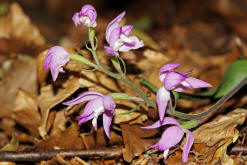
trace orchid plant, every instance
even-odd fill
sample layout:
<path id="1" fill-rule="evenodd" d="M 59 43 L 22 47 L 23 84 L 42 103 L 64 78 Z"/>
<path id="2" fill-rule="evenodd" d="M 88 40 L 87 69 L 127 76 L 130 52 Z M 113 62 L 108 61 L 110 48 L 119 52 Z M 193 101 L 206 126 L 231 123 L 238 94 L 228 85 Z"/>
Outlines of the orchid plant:
<path id="1" fill-rule="evenodd" d="M 108 45 L 104 47 L 106 55 L 111 56 L 112 63 L 117 72 L 112 72 L 104 67 L 99 60 L 96 52 L 97 48 L 97 39 L 95 36 L 95 32 L 97 13 L 94 7 L 90 5 L 84 5 L 79 12 L 76 12 L 72 18 L 75 26 L 83 25 L 88 27 L 89 35 L 90 47 L 86 46 L 93 56 L 94 62 L 92 62 L 83 56 L 76 54 L 71 54 L 64 48 L 60 46 L 54 46 L 48 51 L 45 58 L 44 69 L 50 68 L 53 80 L 56 81 L 59 74 L 65 72 L 63 68 L 70 60 L 77 60 L 93 68 L 100 71 L 113 78 L 118 79 L 125 83 L 135 91 L 140 97 L 134 97 L 124 93 L 111 93 L 104 95 L 96 91 L 92 91 L 86 92 L 74 99 L 63 103 L 70 106 L 88 101 L 82 114 L 78 116 L 78 125 L 82 124 L 92 119 L 92 124 L 95 130 L 97 130 L 97 119 L 101 114 L 103 117 L 103 125 L 106 135 L 110 140 L 110 128 L 116 105 L 114 101 L 116 99 L 125 99 L 133 101 L 142 102 L 153 108 L 157 108 L 159 115 L 159 120 L 152 124 L 154 125 L 142 127 L 144 129 L 154 129 L 165 125 L 169 125 L 163 133 L 160 140 L 149 148 L 153 148 L 157 147 L 159 150 L 164 152 L 164 159 L 167 159 L 170 149 L 179 143 L 183 138 L 184 134 L 186 134 L 186 142 L 183 148 L 182 161 L 187 163 L 189 153 L 192 147 L 194 139 L 193 133 L 188 130 L 197 126 L 206 118 L 208 114 L 214 111 L 228 99 L 232 96 L 232 93 L 217 102 L 215 106 L 199 114 L 188 114 L 176 111 L 176 104 L 178 97 L 178 92 L 182 92 L 185 90 L 199 88 L 207 88 L 212 87 L 212 85 L 197 78 L 189 77 L 189 74 L 193 71 L 179 72 L 174 70 L 182 64 L 180 63 L 166 64 L 161 68 L 158 76 L 163 85 L 158 89 L 156 89 L 156 102 L 150 99 L 132 82 L 126 77 L 126 72 L 121 68 L 125 68 L 125 64 L 123 60 L 120 56 L 120 52 L 127 52 L 127 51 L 140 48 L 144 46 L 144 42 L 135 36 L 129 36 L 134 26 L 128 25 L 120 26 L 120 23 L 126 12 L 121 13 L 108 24 L 105 35 Z M 143 83 L 152 89 L 152 84 L 147 81 Z M 171 117 L 166 117 L 168 113 Z"/>

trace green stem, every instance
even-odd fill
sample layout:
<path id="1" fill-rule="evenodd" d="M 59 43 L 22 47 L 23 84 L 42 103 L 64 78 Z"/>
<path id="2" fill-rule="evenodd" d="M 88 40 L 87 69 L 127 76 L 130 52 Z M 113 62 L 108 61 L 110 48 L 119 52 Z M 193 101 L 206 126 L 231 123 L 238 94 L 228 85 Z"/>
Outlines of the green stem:
<path id="1" fill-rule="evenodd" d="M 97 69 L 114 78 L 119 79 L 131 87 L 147 104 L 155 108 L 156 108 L 156 103 L 146 97 L 142 91 L 138 88 L 122 74 L 122 75 L 117 74 L 110 71 L 103 67 L 98 59 L 96 52 L 96 48 L 94 44 L 94 41 L 95 33 L 93 28 L 89 28 L 89 38 L 91 46 L 92 49 L 90 50 L 97 65 Z"/>
<path id="2" fill-rule="evenodd" d="M 172 113 L 170 114 L 173 115 L 180 118 L 192 120 L 190 119 L 196 119 L 202 121 L 203 121 L 211 114 L 217 110 L 229 99 L 245 85 L 247 84 L 247 77 L 244 79 L 236 86 L 229 92 L 215 103 L 213 106 L 206 110 L 200 113 L 196 114 L 185 114 L 181 112 L 175 111 Z"/>
<path id="3" fill-rule="evenodd" d="M 97 68 L 97 65 L 96 65 L 90 61 L 86 58 L 80 55 L 76 54 L 69 54 L 69 58 L 75 60 L 79 61 L 92 67 Z"/>
<path id="4" fill-rule="evenodd" d="M 154 108 L 156 108 L 156 103 L 146 97 L 144 93 L 138 88 L 129 80 L 123 75 L 121 78 L 122 81 L 127 84 L 141 97 L 146 103 Z"/>
<path id="5" fill-rule="evenodd" d="M 200 113 L 196 114 L 186 114 L 181 112 L 175 111 L 167 111 L 168 114 L 184 119 L 191 120 L 195 119 L 200 121 L 200 123 L 205 120 L 208 116 L 217 110 L 229 99 L 245 85 L 247 84 L 247 77 L 244 79 L 236 86 L 229 92 L 215 103 L 213 106 L 206 110 Z M 152 84 L 146 80 L 144 79 L 142 79 L 141 82 L 152 90 L 152 91 L 157 92 L 157 89 L 159 89 Z"/>

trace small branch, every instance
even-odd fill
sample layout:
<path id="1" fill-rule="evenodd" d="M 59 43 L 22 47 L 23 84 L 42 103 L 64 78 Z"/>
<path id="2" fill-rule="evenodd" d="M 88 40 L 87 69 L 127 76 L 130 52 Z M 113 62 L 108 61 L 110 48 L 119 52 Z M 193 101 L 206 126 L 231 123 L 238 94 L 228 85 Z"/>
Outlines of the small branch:
<path id="1" fill-rule="evenodd" d="M 237 144 L 233 146 L 229 153 L 231 155 L 238 155 L 241 151 L 243 155 L 246 155 L 247 153 L 247 145 L 246 145 Z"/>
<path id="2" fill-rule="evenodd" d="M 32 161 L 32 162 L 52 159 L 54 157 L 58 154 L 62 154 L 67 155 L 64 157 L 71 158 L 77 156 L 83 158 L 105 158 L 103 159 L 109 158 L 113 158 L 120 157 L 122 154 L 122 149 L 120 148 L 103 148 L 105 149 L 101 149 L 81 150 L 43 150 L 27 151 L 7 152 L 9 151 L 1 152 L 0 153 L 0 161 Z"/>

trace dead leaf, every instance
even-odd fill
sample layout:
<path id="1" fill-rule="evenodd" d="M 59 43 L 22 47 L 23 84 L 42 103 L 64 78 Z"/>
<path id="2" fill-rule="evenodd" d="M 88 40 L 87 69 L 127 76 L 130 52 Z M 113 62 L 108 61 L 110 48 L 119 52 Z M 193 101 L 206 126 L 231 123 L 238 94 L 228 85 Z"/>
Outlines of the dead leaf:
<path id="1" fill-rule="evenodd" d="M 47 134 L 46 131 L 46 125 L 50 109 L 60 103 L 75 92 L 80 86 L 79 79 L 74 77 L 70 77 L 63 85 L 62 88 L 58 89 L 57 93 L 55 94 L 51 84 L 43 87 L 41 89 L 41 93 L 39 97 L 38 98 L 38 104 L 41 110 L 42 117 L 41 118 L 41 123 L 39 129 L 39 133 L 44 139 Z"/>
<path id="2" fill-rule="evenodd" d="M 36 65 L 32 58 L 28 58 L 29 60 L 27 61 L 23 59 L 24 60 L 15 59 L 11 60 L 10 64 L 10 68 L 6 73 L 3 79 L 0 83 L 0 106 L 1 104 L 0 116 L 7 116 L 12 112 L 14 103 L 15 97 L 19 89 L 20 88 L 32 94 L 37 94 L 37 80 Z"/>
<path id="3" fill-rule="evenodd" d="M 150 146 L 156 142 L 157 142 L 157 139 L 152 137 L 155 136 L 158 132 L 158 131 L 153 129 L 149 130 L 145 130 L 140 128 L 140 125 L 134 125 L 124 124 L 119 125 L 121 126 L 123 139 L 124 140 L 125 150 L 123 154 L 124 160 L 128 162 L 131 162 L 134 157 L 138 156 L 144 152 L 144 151 L 148 150 L 148 146 Z"/>
<path id="4" fill-rule="evenodd" d="M 45 70 L 44 69 L 44 63 L 46 55 L 46 54 L 48 50 L 45 50 L 38 54 L 37 59 L 37 67 L 38 77 L 38 81 L 41 87 L 43 87 L 44 86 L 46 82 L 45 83 L 48 73 L 49 73 L 49 69 Z"/>
<path id="5" fill-rule="evenodd" d="M 57 132 L 57 133 L 52 135 L 45 140 L 43 140 L 39 142 L 38 141 L 36 145 L 38 148 L 51 149 L 84 149 L 84 146 L 80 137 L 79 136 L 80 132 L 79 131 L 79 125 L 76 123 L 72 123 L 72 124 L 70 127 L 63 131 Z"/>
<path id="6" fill-rule="evenodd" d="M 0 165 L 16 165 L 16 163 L 12 162 L 0 162 Z"/>
<path id="7" fill-rule="evenodd" d="M 221 139 L 232 138 L 233 143 L 237 140 L 239 132 L 236 128 L 237 126 L 242 124 L 245 120 L 247 113 L 246 109 L 235 109 L 235 110 L 231 112 L 226 115 L 218 117 L 213 121 L 205 124 L 196 129 L 193 133 L 195 137 L 195 143 L 206 143 L 208 146 L 212 146 L 221 140 Z"/>
<path id="8" fill-rule="evenodd" d="M 4 147 L 0 149 L 0 151 L 16 151 L 18 149 L 19 145 L 19 141 L 17 135 L 15 131 L 12 131 L 12 137 L 9 143 L 4 146 Z"/>
<path id="9" fill-rule="evenodd" d="M 16 3 L 12 3 L 10 6 L 9 12 L 7 15 L 0 17 L 0 51 L 5 53 L 10 52 L 31 52 L 39 47 L 43 46 L 45 44 L 45 40 L 43 36 L 42 36 L 37 28 L 32 24 L 30 20 L 24 13 L 20 6 Z"/>
<path id="10" fill-rule="evenodd" d="M 228 157 L 226 153 L 227 149 L 228 146 L 233 143 L 237 140 L 239 135 L 239 131 L 236 128 L 237 126 L 242 124 L 245 120 L 247 113 L 246 109 L 235 109 L 235 110 L 231 112 L 226 115 L 218 117 L 211 122 L 205 124 L 201 126 L 193 132 L 195 137 L 195 143 L 204 143 L 210 148 L 214 148 L 211 153 L 212 153 L 209 158 L 206 159 L 211 161 L 212 162 L 216 162 L 219 160 L 228 162 L 231 158 Z"/>
<path id="11" fill-rule="evenodd" d="M 37 98 L 35 98 L 29 93 L 21 89 L 20 89 L 17 94 L 14 105 L 13 110 L 13 114 L 12 112 L 11 117 L 15 120 L 20 124 L 26 128 L 33 136 L 38 137 L 39 133 L 38 132 L 38 127 L 40 123 L 40 115 L 38 111 Z"/>

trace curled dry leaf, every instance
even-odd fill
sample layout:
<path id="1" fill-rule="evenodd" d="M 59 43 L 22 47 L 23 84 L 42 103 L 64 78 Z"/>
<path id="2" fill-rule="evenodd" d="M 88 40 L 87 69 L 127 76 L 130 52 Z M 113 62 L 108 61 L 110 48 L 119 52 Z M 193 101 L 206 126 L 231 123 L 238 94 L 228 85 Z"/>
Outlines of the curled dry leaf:
<path id="1" fill-rule="evenodd" d="M 144 151 L 148 150 L 148 146 L 150 146 L 156 142 L 158 140 L 155 138 L 153 138 L 158 132 L 159 131 L 154 129 L 148 130 L 141 129 L 139 125 L 133 125 L 125 124 L 121 124 L 122 133 L 125 147 L 125 150 L 123 154 L 124 160 L 128 162 L 131 162 L 134 157 L 141 155 Z"/>
<path id="2" fill-rule="evenodd" d="M 0 17 L 0 51 L 3 52 L 32 52 L 45 44 L 45 40 L 43 36 L 40 33 L 36 26 L 33 25 L 28 17 L 24 13 L 20 6 L 16 3 L 12 3 L 10 6 L 8 14 Z"/>
<path id="3" fill-rule="evenodd" d="M 236 128 L 237 126 L 242 124 L 245 120 L 247 113 L 246 109 L 235 109 L 235 110 L 231 112 L 226 115 L 217 117 L 214 121 L 208 123 L 201 126 L 193 132 L 195 137 L 195 143 L 204 143 L 210 148 L 214 148 L 213 152 L 215 152 L 209 156 L 211 156 L 211 158 L 206 158 L 209 160 L 214 161 L 218 161 L 219 159 L 224 162 L 225 161 L 229 161 L 230 158 L 226 155 L 227 148 L 230 144 L 235 142 L 238 138 L 239 134 L 239 132 Z M 200 150 L 196 151 L 200 153 Z"/>
<path id="4" fill-rule="evenodd" d="M 38 111 L 37 98 L 34 97 L 29 93 L 21 89 L 19 89 L 14 103 L 13 112 L 11 115 L 12 118 L 21 125 L 25 127 L 33 136 L 38 137 L 39 133 L 38 132 L 38 127 L 40 123 L 40 114 Z"/>
<path id="5" fill-rule="evenodd" d="M 222 139 L 231 138 L 234 143 L 238 137 L 238 131 L 236 128 L 237 126 L 242 124 L 245 120 L 247 113 L 246 109 L 235 109 L 235 110 L 231 112 L 224 116 L 221 116 L 217 118 L 213 121 L 203 125 L 198 128 L 194 131 L 193 131 L 195 138 L 195 143 L 205 143 L 209 146 L 212 146 L 220 141 Z"/>
<path id="6" fill-rule="evenodd" d="M 0 149 L 0 151 L 16 151 L 18 149 L 19 145 L 19 141 L 17 135 L 15 131 L 12 131 L 12 137 L 10 141 L 10 142 Z"/>
<path id="7" fill-rule="evenodd" d="M 72 123 L 72 125 L 68 128 L 66 130 L 57 132 L 57 133 L 52 135 L 44 140 L 37 142 L 36 145 L 38 148 L 49 149 L 84 149 L 84 146 L 81 139 L 79 135 L 79 125 L 76 123 Z"/>
<path id="8" fill-rule="evenodd" d="M 41 123 L 39 129 L 39 133 L 44 139 L 47 134 L 46 131 L 46 125 L 50 109 L 60 103 L 75 92 L 80 86 L 79 83 L 79 79 L 75 77 L 70 77 L 62 86 L 62 88 L 58 89 L 57 93 L 55 95 L 53 88 L 51 84 L 43 87 L 41 89 L 41 93 L 39 97 L 38 98 L 38 104 L 41 110 Z"/>
<path id="9" fill-rule="evenodd" d="M 7 116 L 11 114 L 13 110 L 13 106 L 17 92 L 18 92 L 19 88 L 21 88 L 26 91 L 32 94 L 37 94 L 37 81 L 36 62 L 31 58 L 27 58 L 24 60 L 14 59 L 10 61 L 10 66 L 9 70 L 8 70 L 0 83 L 0 106 L 1 104 L 0 116 Z"/>

